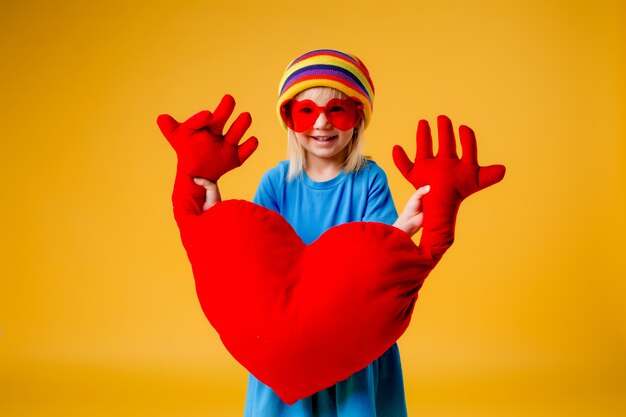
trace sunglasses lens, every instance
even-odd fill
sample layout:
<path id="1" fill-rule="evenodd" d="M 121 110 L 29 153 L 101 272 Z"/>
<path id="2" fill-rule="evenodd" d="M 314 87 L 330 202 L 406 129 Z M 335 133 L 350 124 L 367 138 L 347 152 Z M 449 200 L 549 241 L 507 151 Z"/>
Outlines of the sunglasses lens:
<path id="1" fill-rule="evenodd" d="M 356 126 L 356 125 L 360 119 L 360 113 L 358 107 L 358 102 L 349 98 L 347 99 L 333 99 L 328 102 L 326 106 L 326 113 L 331 124 L 340 130 L 348 130 Z"/>
<path id="2" fill-rule="evenodd" d="M 317 106 L 313 101 L 309 100 L 295 101 L 294 99 L 291 109 L 291 116 L 294 125 L 293 130 L 300 133 L 305 131 L 313 127 L 320 114 L 324 109 Z"/>

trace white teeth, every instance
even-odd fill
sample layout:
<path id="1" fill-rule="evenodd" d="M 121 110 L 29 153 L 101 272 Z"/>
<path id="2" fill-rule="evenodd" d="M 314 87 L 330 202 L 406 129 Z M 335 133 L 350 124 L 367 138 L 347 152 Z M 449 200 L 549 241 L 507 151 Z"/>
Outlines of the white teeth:
<path id="1" fill-rule="evenodd" d="M 333 139 L 337 136 L 336 135 L 334 136 L 311 136 L 316 140 L 322 142 L 328 141 Z"/>

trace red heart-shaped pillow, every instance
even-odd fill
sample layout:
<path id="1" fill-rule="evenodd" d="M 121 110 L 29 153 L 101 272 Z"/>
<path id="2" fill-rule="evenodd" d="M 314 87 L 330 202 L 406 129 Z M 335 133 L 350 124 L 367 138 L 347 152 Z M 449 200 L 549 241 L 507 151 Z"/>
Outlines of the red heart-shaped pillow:
<path id="1" fill-rule="evenodd" d="M 205 314 L 234 358 L 265 384 L 273 388 L 279 397 L 289 404 L 335 384 L 363 368 L 382 354 L 396 341 L 408 326 L 419 289 L 436 262 L 416 246 L 406 233 L 394 227 L 379 223 L 349 223 L 331 228 L 312 244 L 305 245 L 290 226 L 279 214 L 249 202 L 232 200 L 218 204 L 200 216 L 186 216 L 179 220 L 181 235 L 193 268 L 198 296 Z"/>

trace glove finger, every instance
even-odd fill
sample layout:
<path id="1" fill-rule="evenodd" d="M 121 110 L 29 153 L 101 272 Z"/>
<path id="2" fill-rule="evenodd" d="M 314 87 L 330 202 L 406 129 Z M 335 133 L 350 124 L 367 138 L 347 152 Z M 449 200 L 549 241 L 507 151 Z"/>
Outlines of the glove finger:
<path id="1" fill-rule="evenodd" d="M 418 124 L 417 132 L 416 137 L 416 159 L 425 159 L 433 157 L 433 152 L 432 137 L 430 127 L 428 121 L 424 120 L 420 120 Z"/>
<path id="2" fill-rule="evenodd" d="M 445 115 L 441 115 L 437 117 L 438 131 L 438 143 L 439 145 L 437 155 L 438 156 L 449 158 L 458 158 L 456 151 L 456 144 L 451 120 Z"/>
<path id="3" fill-rule="evenodd" d="M 234 98 L 230 95 L 226 94 L 218 105 L 213 113 L 213 119 L 211 125 L 211 131 L 221 135 L 223 131 L 225 125 L 227 121 L 231 116 L 234 110 L 235 106 L 235 102 Z"/>
<path id="4" fill-rule="evenodd" d="M 392 151 L 392 156 L 395 164 L 398 169 L 405 178 L 409 180 L 409 175 L 414 165 L 408 157 L 404 149 L 400 145 L 395 145 Z"/>
<path id="5" fill-rule="evenodd" d="M 256 137 L 251 137 L 244 142 L 244 143 L 240 145 L 237 151 L 240 164 L 243 164 L 253 152 L 257 149 L 258 145 L 258 141 Z"/>
<path id="6" fill-rule="evenodd" d="M 178 127 L 179 123 L 171 116 L 167 114 L 160 114 L 157 119 L 157 123 L 162 133 L 169 141 L 171 137 Z"/>
<path id="7" fill-rule="evenodd" d="M 250 126 L 252 122 L 251 115 L 246 112 L 240 114 L 230 127 L 224 138 L 225 142 L 233 146 L 237 146 L 237 145 L 244 135 L 247 130 Z"/>
<path id="8" fill-rule="evenodd" d="M 492 165 L 485 167 L 481 167 L 478 174 L 478 184 L 479 190 L 486 188 L 497 183 L 502 180 L 505 174 L 506 168 L 502 165 Z"/>
<path id="9" fill-rule="evenodd" d="M 462 150 L 462 155 L 461 159 L 462 161 L 476 165 L 478 164 L 477 149 L 477 145 L 476 141 L 475 134 L 472 129 L 467 126 L 463 125 L 459 128 L 460 139 Z"/>
<path id="10" fill-rule="evenodd" d="M 194 130 L 199 130 L 208 126 L 212 120 L 212 116 L 211 112 L 207 110 L 204 110 L 199 112 L 192 116 L 184 122 L 185 127 Z"/>

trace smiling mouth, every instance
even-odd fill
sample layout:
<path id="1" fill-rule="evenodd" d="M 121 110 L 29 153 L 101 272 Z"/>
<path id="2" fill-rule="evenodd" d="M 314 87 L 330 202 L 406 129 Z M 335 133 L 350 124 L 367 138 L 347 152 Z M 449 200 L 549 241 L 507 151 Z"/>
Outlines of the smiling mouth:
<path id="1" fill-rule="evenodd" d="M 337 135 L 332 135 L 334 136 L 312 136 L 310 137 L 319 142 L 327 142 L 333 140 L 337 138 Z"/>

